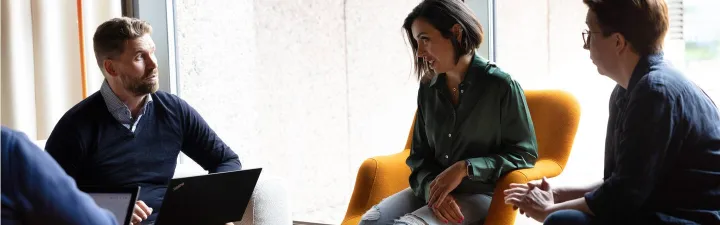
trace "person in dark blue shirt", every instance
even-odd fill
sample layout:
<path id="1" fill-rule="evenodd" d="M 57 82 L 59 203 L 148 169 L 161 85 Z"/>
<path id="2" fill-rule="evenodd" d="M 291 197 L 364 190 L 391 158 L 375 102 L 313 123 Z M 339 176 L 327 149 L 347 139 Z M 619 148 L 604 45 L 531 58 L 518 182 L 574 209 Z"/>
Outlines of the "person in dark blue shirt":
<path id="1" fill-rule="evenodd" d="M 668 28 L 668 9 L 664 0 L 583 0 L 589 8 L 586 20 L 589 29 L 583 33 L 586 48 L 599 72 L 617 82 L 610 99 L 605 151 L 604 180 L 582 188 L 551 187 L 546 181 L 527 184 L 514 184 L 506 192 L 506 202 L 515 205 L 528 215 L 549 225 L 568 224 L 720 224 L 720 114 L 715 104 L 701 89 L 665 61 L 662 50 L 662 44 Z"/>
<path id="2" fill-rule="evenodd" d="M 174 95 L 158 90 L 158 69 L 154 52 L 155 45 L 151 37 L 152 28 L 147 22 L 137 19 L 124 17 L 109 20 L 98 27 L 93 38 L 94 47 L 97 63 L 105 77 L 101 89 L 71 108 L 58 122 L 47 141 L 46 148 L 68 174 L 82 186 L 140 186 L 141 190 L 132 222 L 150 224 L 154 222 L 158 212 L 152 210 L 160 208 L 168 183 L 173 177 L 179 155 L 181 151 L 211 173 L 240 170 L 241 164 L 237 156 L 218 136 L 189 104 Z"/>
<path id="3" fill-rule="evenodd" d="M 1 130 L 2 184 L 2 215 L 1 224 L 8 225 L 53 224 L 80 225 L 116 225 L 117 221 L 110 212 L 97 206 L 91 197 L 78 189 L 75 183 L 50 156 L 29 140 L 25 134 L 2 126 Z"/>

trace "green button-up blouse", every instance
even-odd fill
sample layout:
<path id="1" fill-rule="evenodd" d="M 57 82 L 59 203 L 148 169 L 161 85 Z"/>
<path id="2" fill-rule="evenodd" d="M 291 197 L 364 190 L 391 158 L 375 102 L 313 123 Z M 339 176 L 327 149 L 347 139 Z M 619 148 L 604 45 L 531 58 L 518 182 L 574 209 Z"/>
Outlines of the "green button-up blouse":
<path id="1" fill-rule="evenodd" d="M 416 196 L 428 201 L 429 197 L 429 185 L 437 175 L 458 161 L 467 160 L 469 174 L 453 192 L 473 194 L 482 193 L 492 195 L 496 181 L 504 174 L 512 170 L 533 167 L 537 157 L 537 145 L 533 125 L 522 87 L 506 73 L 479 56 L 475 56 L 472 60 L 463 81 L 457 86 L 460 96 L 458 105 L 452 105 L 450 92 L 446 86 L 446 74 L 439 74 L 429 81 L 421 83 L 418 93 L 418 109 L 413 134 L 411 152 L 405 163 L 411 168 L 410 185 Z"/>

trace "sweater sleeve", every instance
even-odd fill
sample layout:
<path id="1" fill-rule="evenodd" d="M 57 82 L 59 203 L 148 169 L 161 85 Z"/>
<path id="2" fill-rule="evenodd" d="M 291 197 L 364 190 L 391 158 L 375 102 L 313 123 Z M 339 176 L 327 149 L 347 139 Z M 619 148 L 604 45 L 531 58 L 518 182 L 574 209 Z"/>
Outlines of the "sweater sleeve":
<path id="1" fill-rule="evenodd" d="M 3 126 L 2 131 L 2 177 L 3 209 L 7 200 L 13 201 L 14 209 L 18 214 L 22 224 L 59 224 L 82 225 L 114 225 L 118 222 L 111 213 L 97 206 L 93 199 L 78 189 L 73 179 L 69 177 L 47 153 L 42 151 L 23 134 L 11 131 Z M 7 216 L 3 211 L 3 217 Z"/>
<path id="2" fill-rule="evenodd" d="M 241 170 L 241 163 L 238 156 L 234 153 L 232 149 L 223 142 L 220 138 L 209 126 L 196 110 L 183 100 L 179 99 L 180 114 L 182 118 L 183 140 L 182 147 L 182 151 L 206 170 L 211 173 Z"/>
<path id="3" fill-rule="evenodd" d="M 80 172 L 82 157 L 85 151 L 85 147 L 78 131 L 70 119 L 63 117 L 56 125 L 50 135 L 45 145 L 45 148 L 47 152 L 67 174 L 77 180 Z"/>

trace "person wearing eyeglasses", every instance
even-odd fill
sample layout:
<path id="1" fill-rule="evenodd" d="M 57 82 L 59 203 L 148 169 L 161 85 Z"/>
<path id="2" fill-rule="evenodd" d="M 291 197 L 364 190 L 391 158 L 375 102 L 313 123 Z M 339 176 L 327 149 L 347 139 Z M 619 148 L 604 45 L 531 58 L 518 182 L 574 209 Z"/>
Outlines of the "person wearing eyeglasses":
<path id="1" fill-rule="evenodd" d="M 583 32 L 584 48 L 590 51 L 590 57 L 600 73 L 618 82 L 610 97 L 605 152 L 605 166 L 603 179 L 583 187 L 567 187 L 550 185 L 545 179 L 524 184 L 513 184 L 505 192 L 506 203 L 513 204 L 528 216 L 549 225 L 582 224 L 720 224 L 720 112 L 709 96 L 664 59 L 662 44 L 668 28 L 668 9 L 665 0 L 583 0 L 589 8 L 586 19 L 588 30 Z"/>

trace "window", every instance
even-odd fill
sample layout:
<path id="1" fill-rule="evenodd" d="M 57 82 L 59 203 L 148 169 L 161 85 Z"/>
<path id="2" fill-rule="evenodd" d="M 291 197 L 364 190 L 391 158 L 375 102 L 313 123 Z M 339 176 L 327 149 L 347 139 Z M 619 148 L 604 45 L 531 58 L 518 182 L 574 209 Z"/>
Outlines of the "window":
<path id="1" fill-rule="evenodd" d="M 720 68 L 720 17 L 714 9 L 720 8 L 720 2 L 711 0 L 684 0 L 682 5 L 684 22 L 683 26 L 684 46 L 684 55 L 683 68 L 687 76 L 691 77 L 717 104 L 720 99 L 720 79 L 717 75 Z"/>

